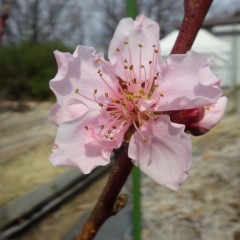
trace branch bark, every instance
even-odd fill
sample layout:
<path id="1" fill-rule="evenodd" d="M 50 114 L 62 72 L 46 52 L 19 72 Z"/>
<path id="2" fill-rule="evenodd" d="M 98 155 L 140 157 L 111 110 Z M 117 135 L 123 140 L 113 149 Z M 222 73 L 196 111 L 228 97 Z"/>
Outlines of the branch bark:
<path id="1" fill-rule="evenodd" d="M 185 0 L 184 3 L 184 16 L 180 31 L 174 46 L 172 50 L 171 54 L 184 54 L 191 49 L 191 48 L 200 28 L 201 28 L 202 24 L 209 9 L 213 1 L 214 0 Z"/>
<path id="2" fill-rule="evenodd" d="M 125 148 L 121 156 L 114 164 L 110 173 L 108 181 L 96 205 L 89 218 L 76 238 L 76 240 L 92 240 L 95 236 L 102 225 L 109 217 L 117 213 L 126 203 L 126 198 L 121 196 L 118 198 L 119 193 L 127 178 L 130 173 L 133 166 L 132 162 L 127 153 L 129 147 L 125 146 Z M 173 49 L 171 53 L 177 54 L 181 54 L 185 53 L 190 50 L 193 43 L 201 26 L 206 15 L 211 5 L 212 0 L 185 0 L 185 13 L 180 32 Z"/>
<path id="3" fill-rule="evenodd" d="M 126 144 L 121 155 L 114 164 L 112 168 L 106 185 L 96 205 L 89 218 L 83 227 L 76 239 L 79 240 L 90 240 L 94 238 L 97 233 L 99 229 L 105 221 L 105 220 L 114 215 L 126 204 L 126 198 L 123 194 L 118 197 L 120 191 L 132 169 L 133 165 L 131 159 L 127 156 L 128 148 Z"/>

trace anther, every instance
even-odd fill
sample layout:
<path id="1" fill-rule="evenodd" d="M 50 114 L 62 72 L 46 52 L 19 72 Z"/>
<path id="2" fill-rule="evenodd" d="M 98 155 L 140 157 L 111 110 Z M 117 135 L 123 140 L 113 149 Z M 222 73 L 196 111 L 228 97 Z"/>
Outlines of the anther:
<path id="1" fill-rule="evenodd" d="M 124 44 L 127 45 L 129 43 L 126 41 L 124 41 Z"/>
<path id="2" fill-rule="evenodd" d="M 147 136 L 146 138 L 145 136 L 143 139 L 143 142 L 147 142 L 148 140 Z"/>
<path id="3" fill-rule="evenodd" d="M 98 106 L 103 107 L 103 104 L 101 103 L 98 104 L 100 105 Z"/>
<path id="4" fill-rule="evenodd" d="M 108 97 L 108 93 L 105 93 L 105 97 Z"/>
<path id="5" fill-rule="evenodd" d="M 138 46 L 141 48 L 144 46 L 140 44 Z"/>
<path id="6" fill-rule="evenodd" d="M 101 125 L 101 129 L 104 129 L 104 125 Z"/>
<path id="7" fill-rule="evenodd" d="M 116 48 L 116 51 L 119 52 L 121 50 L 118 48 Z"/>
<path id="8" fill-rule="evenodd" d="M 141 68 L 144 68 L 144 65 L 141 65 Z"/>
<path id="9" fill-rule="evenodd" d="M 149 64 L 152 64 L 152 61 L 149 61 Z"/>
<path id="10" fill-rule="evenodd" d="M 124 69 L 127 69 L 129 67 L 125 66 L 124 65 Z"/>
<path id="11" fill-rule="evenodd" d="M 97 73 L 101 73 L 101 72 L 100 68 L 97 72 Z"/>
<path id="12" fill-rule="evenodd" d="M 153 51 L 156 53 L 160 52 L 156 49 Z"/>
<path id="13" fill-rule="evenodd" d="M 89 129 L 87 125 L 84 126 L 87 131 Z"/>
<path id="14" fill-rule="evenodd" d="M 98 93 L 97 92 L 97 89 L 94 89 L 94 94 Z"/>
<path id="15" fill-rule="evenodd" d="M 132 64 L 129 68 L 131 71 L 133 69 L 133 65 Z"/>
<path id="16" fill-rule="evenodd" d="M 161 95 L 159 96 L 164 97 L 164 94 L 162 93 L 159 94 Z"/>
<path id="17" fill-rule="evenodd" d="M 118 128 L 116 126 L 112 126 L 113 130 L 114 129 Z"/>
<path id="18" fill-rule="evenodd" d="M 136 84 L 136 79 L 135 77 L 132 81 L 133 84 Z"/>
<path id="19" fill-rule="evenodd" d="M 108 130 L 108 134 L 111 134 L 112 131 L 110 130 Z"/>
<path id="20" fill-rule="evenodd" d="M 75 93 L 78 93 L 79 91 L 78 87 L 75 91 Z"/>

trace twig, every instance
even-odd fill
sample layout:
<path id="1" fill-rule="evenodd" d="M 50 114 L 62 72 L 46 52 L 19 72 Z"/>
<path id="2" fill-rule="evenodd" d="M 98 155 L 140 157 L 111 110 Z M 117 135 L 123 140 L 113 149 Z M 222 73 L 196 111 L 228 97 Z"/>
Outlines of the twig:
<path id="1" fill-rule="evenodd" d="M 184 3 L 184 16 L 180 31 L 174 46 L 172 50 L 171 54 L 184 54 L 189 50 L 190 50 L 197 35 L 199 30 L 201 27 L 205 17 L 213 1 L 214 0 L 185 0 Z"/>
<path id="2" fill-rule="evenodd" d="M 120 207 L 121 208 L 126 204 L 126 200 L 125 196 L 118 196 L 120 191 L 132 169 L 133 165 L 130 159 L 127 154 L 128 147 L 126 146 L 121 156 L 114 164 L 110 173 L 108 181 L 104 189 L 102 194 L 99 199 L 89 218 L 76 238 L 76 240 L 92 240 L 95 236 L 102 225 L 108 218 L 117 213 Z M 201 26 L 206 15 L 213 0 L 185 0 L 185 13 L 181 29 L 171 54 L 181 54 L 185 53 L 190 50 L 193 43 Z"/>
<path id="3" fill-rule="evenodd" d="M 90 240 L 94 238 L 99 229 L 105 221 L 105 220 L 114 215 L 122 208 L 125 206 L 127 199 L 125 195 L 121 195 L 118 197 L 119 193 L 127 178 L 130 173 L 133 166 L 131 159 L 127 155 L 128 148 L 125 144 L 124 150 L 121 156 L 117 160 L 114 164 L 112 168 L 106 185 L 101 196 L 100 197 L 94 209 L 89 218 L 83 227 L 83 228 L 79 234 L 76 239 L 79 240 Z"/>

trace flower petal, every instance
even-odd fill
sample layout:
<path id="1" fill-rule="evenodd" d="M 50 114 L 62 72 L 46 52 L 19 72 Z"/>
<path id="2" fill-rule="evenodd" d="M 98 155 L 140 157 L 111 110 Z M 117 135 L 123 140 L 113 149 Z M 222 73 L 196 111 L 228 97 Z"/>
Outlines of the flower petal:
<path id="1" fill-rule="evenodd" d="M 125 18 L 120 21 L 117 27 L 112 40 L 110 44 L 108 58 L 109 56 L 110 61 L 115 67 L 115 71 L 118 76 L 122 79 L 127 81 L 131 72 L 123 68 L 128 65 L 128 69 L 132 65 L 135 76 L 134 76 L 138 80 L 144 77 L 144 71 L 142 70 L 140 78 L 141 65 L 144 65 L 145 67 L 147 77 L 149 77 L 151 69 L 153 64 L 149 64 L 149 60 L 153 62 L 154 49 L 160 51 L 159 40 L 159 25 L 154 21 L 140 14 L 135 21 L 130 18 Z M 141 50 L 141 56 L 139 55 Z"/>
<path id="2" fill-rule="evenodd" d="M 87 130 L 83 127 L 90 121 L 100 113 L 97 111 L 90 111 L 80 118 L 67 122 L 61 125 L 58 129 L 56 138 L 55 142 L 55 146 L 53 149 L 52 155 L 50 156 L 50 160 L 53 165 L 57 165 L 74 166 L 79 168 L 85 174 L 89 173 L 98 166 L 104 166 L 110 162 L 110 153 L 108 158 L 106 158 L 107 154 L 105 152 L 103 155 L 103 147 L 98 143 L 93 141 L 85 144 L 85 139 Z"/>
<path id="3" fill-rule="evenodd" d="M 160 79 L 159 83 L 160 87 L 159 90 L 163 96 L 160 100 L 157 109 L 162 111 L 169 110 L 173 110 L 190 109 L 208 105 L 215 103 L 218 100 L 222 93 L 222 91 L 219 87 L 220 79 L 213 75 L 210 69 L 209 64 L 209 60 L 206 55 L 197 53 L 190 50 L 187 54 L 181 55 L 170 55 L 166 64 L 162 66 L 162 70 Z"/>
<path id="4" fill-rule="evenodd" d="M 98 108 L 98 101 L 102 101 L 106 93 L 111 97 L 116 97 L 116 92 L 113 91 L 117 89 L 117 85 L 113 81 L 113 76 L 110 77 L 108 71 L 108 63 L 103 60 L 103 53 L 95 54 L 95 49 L 93 48 L 81 46 L 79 45 L 76 49 L 72 56 L 70 53 L 63 53 L 56 51 L 55 56 L 58 63 L 58 72 L 56 76 L 50 82 L 50 87 L 56 95 L 58 103 L 61 105 L 64 105 L 68 99 L 76 98 L 84 104 L 90 109 Z M 95 98 L 94 97 L 94 92 L 96 91 Z"/>
<path id="5" fill-rule="evenodd" d="M 74 102 L 71 104 L 67 104 L 63 106 L 62 106 L 59 104 L 58 103 L 54 104 L 50 110 L 49 115 L 49 120 L 54 124 L 58 126 L 63 123 L 77 118 L 83 116 L 88 110 L 88 108 L 84 105 L 76 102 L 75 104 Z"/>
<path id="6" fill-rule="evenodd" d="M 142 138 L 137 131 L 132 137 L 130 141 L 128 154 L 132 161 L 137 166 L 146 174 L 158 183 L 174 190 L 177 190 L 182 183 L 188 176 L 188 171 L 190 167 L 192 158 L 191 153 L 191 141 L 188 136 L 184 132 L 184 126 L 179 124 L 171 123 L 169 117 L 163 114 L 157 121 L 149 120 L 142 126 L 141 130 L 144 136 L 148 137 L 148 141 L 143 143 Z"/>
<path id="7" fill-rule="evenodd" d="M 205 113 L 203 119 L 197 123 L 193 124 L 192 126 L 193 126 L 209 130 L 214 127 L 217 123 L 219 123 L 223 116 L 227 106 L 228 99 L 225 97 L 221 97 L 217 102 L 217 103 L 210 106 L 205 107 Z"/>

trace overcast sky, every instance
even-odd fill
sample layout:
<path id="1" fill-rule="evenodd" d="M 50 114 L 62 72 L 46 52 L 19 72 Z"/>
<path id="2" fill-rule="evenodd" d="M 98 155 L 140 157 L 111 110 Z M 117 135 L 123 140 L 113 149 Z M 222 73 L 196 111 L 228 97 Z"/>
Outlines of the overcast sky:
<path id="1" fill-rule="evenodd" d="M 240 10 L 240 0 L 214 0 L 209 12 L 207 16 L 207 18 L 216 17 L 218 17 L 223 18 L 221 17 L 232 15 L 237 9 Z M 85 13 L 87 18 L 89 19 L 89 23 L 86 25 L 89 26 L 85 30 L 87 39 L 84 40 L 89 44 L 93 44 L 92 39 L 92 35 L 96 36 L 96 32 L 98 32 L 101 28 L 99 24 L 101 24 L 101 14 L 99 13 L 94 12 L 92 8 L 94 6 L 90 6 L 90 4 L 84 4 L 83 6 L 85 9 L 84 13 Z M 180 8 L 179 10 L 179 18 L 181 21 L 182 17 L 182 13 Z M 94 3 L 95 0 L 93 0 Z M 101 35 L 101 33 L 98 34 Z"/>

